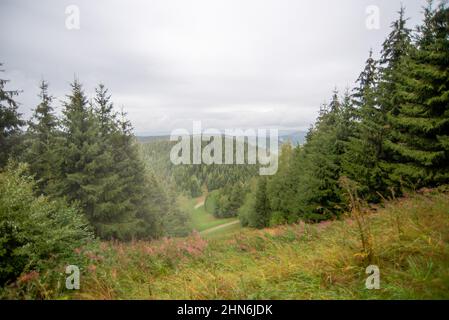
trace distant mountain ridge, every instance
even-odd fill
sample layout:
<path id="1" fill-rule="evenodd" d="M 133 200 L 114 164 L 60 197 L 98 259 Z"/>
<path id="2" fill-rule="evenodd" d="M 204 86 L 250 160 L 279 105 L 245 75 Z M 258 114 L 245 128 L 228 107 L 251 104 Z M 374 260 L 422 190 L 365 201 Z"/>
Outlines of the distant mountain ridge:
<path id="1" fill-rule="evenodd" d="M 279 134 L 279 143 L 282 144 L 289 142 L 294 146 L 304 144 L 307 133 L 306 131 L 294 131 L 286 132 L 281 130 Z"/>
<path id="2" fill-rule="evenodd" d="M 289 142 L 294 146 L 300 144 L 300 145 L 304 143 L 307 132 L 305 131 L 279 130 L 279 144 L 283 144 Z M 136 138 L 139 143 L 146 143 L 156 141 L 167 141 L 170 139 L 170 135 L 137 135 Z"/>

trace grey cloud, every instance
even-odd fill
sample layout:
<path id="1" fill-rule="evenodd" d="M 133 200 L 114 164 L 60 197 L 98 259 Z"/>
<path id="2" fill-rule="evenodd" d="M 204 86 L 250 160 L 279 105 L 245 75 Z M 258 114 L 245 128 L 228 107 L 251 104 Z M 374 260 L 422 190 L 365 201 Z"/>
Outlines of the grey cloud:
<path id="1" fill-rule="evenodd" d="M 190 127 L 192 120 L 203 120 L 205 125 L 221 129 L 236 127 L 272 127 L 305 129 L 314 121 L 321 103 L 329 99 L 332 90 L 337 87 L 342 91 L 353 83 L 361 69 L 371 46 L 377 53 L 400 6 L 400 1 L 374 0 L 322 0 L 316 1 L 276 0 L 205 0 L 97 1 L 1 0 L 0 5 L 0 61 L 5 63 L 6 76 L 12 80 L 10 85 L 25 90 L 20 98 L 22 111 L 26 117 L 37 103 L 37 86 L 40 79 L 45 78 L 50 82 L 52 94 L 62 100 L 68 91 L 70 82 L 75 74 L 83 83 L 88 94 L 92 94 L 94 87 L 101 81 L 109 87 L 117 107 L 124 106 L 138 134 L 168 132 L 177 127 Z M 65 7 L 71 3 L 80 7 L 81 29 L 76 31 L 65 29 Z M 365 8 L 369 5 L 378 5 L 380 9 L 381 30 L 365 29 Z M 424 0 L 405 0 L 405 4 L 412 28 L 421 18 L 421 10 Z"/>

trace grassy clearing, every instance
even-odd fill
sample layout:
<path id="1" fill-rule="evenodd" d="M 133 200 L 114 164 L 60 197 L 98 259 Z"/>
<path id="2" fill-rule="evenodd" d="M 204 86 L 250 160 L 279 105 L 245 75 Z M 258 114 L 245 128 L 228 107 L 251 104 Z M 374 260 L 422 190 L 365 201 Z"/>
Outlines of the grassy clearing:
<path id="1" fill-rule="evenodd" d="M 210 231 L 208 231 L 212 229 L 207 229 L 200 235 L 206 239 L 221 239 L 228 238 L 233 235 L 235 235 L 242 231 L 242 228 L 240 222 L 236 220 L 237 223 L 229 225 L 220 225 L 220 227 L 221 228 Z"/>
<path id="2" fill-rule="evenodd" d="M 191 199 L 184 197 L 180 197 L 179 202 L 181 209 L 189 213 L 192 219 L 192 225 L 193 229 L 199 232 L 224 224 L 231 222 L 236 220 L 236 218 L 224 218 L 220 219 L 215 217 L 211 214 L 206 212 L 204 206 L 201 206 L 195 209 L 195 205 L 205 199 L 202 197 Z"/>
<path id="3" fill-rule="evenodd" d="M 447 193 L 431 192 L 392 202 L 368 216 L 373 235 L 374 263 L 380 267 L 381 290 L 365 290 L 365 269 L 367 264 L 361 254 L 361 245 L 356 225 L 352 219 L 324 223 L 317 225 L 294 225 L 262 230 L 245 230 L 218 240 L 205 240 L 198 234 L 182 239 L 168 239 L 152 242 L 137 242 L 128 244 L 112 243 L 103 243 L 82 279 L 81 290 L 74 298 L 105 299 L 346 299 L 449 299 L 449 197 Z"/>

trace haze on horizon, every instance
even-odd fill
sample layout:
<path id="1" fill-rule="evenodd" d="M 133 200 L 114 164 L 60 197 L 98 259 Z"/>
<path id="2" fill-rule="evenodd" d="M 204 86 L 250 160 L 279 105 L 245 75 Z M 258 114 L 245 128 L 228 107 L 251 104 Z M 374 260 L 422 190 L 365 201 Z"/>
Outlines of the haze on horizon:
<path id="1" fill-rule="evenodd" d="M 83 83 L 86 93 L 92 94 L 96 85 L 101 82 L 108 87 L 117 108 L 123 106 L 138 135 L 165 134 L 176 128 L 191 129 L 193 120 L 202 120 L 203 127 L 226 128 L 278 128 L 282 130 L 306 130 L 314 120 L 321 104 L 329 99 L 335 86 L 341 92 L 353 85 L 361 70 L 371 47 L 376 57 L 401 4 L 400 0 L 324 0 L 314 1 L 236 0 L 110 1 L 63 1 L 1 0 L 0 5 L 0 40 L 2 44 L 0 59 L 6 72 L 2 77 L 12 80 L 7 88 L 24 90 L 18 99 L 21 112 L 27 120 L 38 103 L 38 85 L 41 78 L 50 82 L 50 92 L 57 98 L 54 104 L 55 110 L 60 110 L 61 102 L 70 89 L 69 84 L 75 76 Z M 409 28 L 413 28 L 421 19 L 425 0 L 402 0 L 409 20 Z M 76 5 L 80 10 L 80 30 L 68 30 L 65 25 L 67 16 L 65 10 L 68 5 Z M 369 30 L 366 26 L 366 8 L 373 5 L 379 7 L 380 29 Z"/>

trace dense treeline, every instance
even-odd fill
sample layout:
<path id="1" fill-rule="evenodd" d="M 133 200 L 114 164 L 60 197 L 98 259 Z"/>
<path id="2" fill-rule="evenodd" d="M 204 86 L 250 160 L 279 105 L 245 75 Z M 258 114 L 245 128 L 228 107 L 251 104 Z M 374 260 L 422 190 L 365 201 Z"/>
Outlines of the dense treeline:
<path id="1" fill-rule="evenodd" d="M 25 123 L 17 112 L 17 104 L 14 99 L 18 92 L 4 90 L 5 80 L 0 81 L 1 119 L 1 133 L 0 142 L 2 146 L 0 154 L 2 169 L 10 158 L 16 162 L 25 162 L 29 164 L 29 171 L 36 181 L 35 195 L 44 195 L 50 198 L 65 198 L 68 203 L 78 205 L 99 237 L 105 239 L 153 238 L 164 234 L 164 215 L 173 210 L 165 192 L 151 173 L 146 169 L 133 135 L 131 125 L 123 113 L 116 113 L 105 85 L 99 85 L 94 98 L 90 102 L 84 92 L 81 84 L 76 79 L 71 85 L 71 91 L 63 104 L 62 117 L 57 117 L 52 106 L 53 98 L 48 91 L 48 84 L 43 80 L 40 86 L 40 103 L 36 108 L 25 132 L 20 130 Z"/>
<path id="2" fill-rule="evenodd" d="M 10 81 L 0 78 L 0 168 L 4 167 L 7 162 L 10 155 L 18 149 L 15 146 L 20 138 L 20 128 L 24 125 L 24 121 L 21 118 L 17 110 L 18 109 L 18 105 L 14 98 L 20 93 L 19 90 L 8 90 L 4 87 Z M 0 68 L 4 65 L 0 62 Z M 0 72 L 4 72 L 1 69 Z"/>
<path id="3" fill-rule="evenodd" d="M 38 266 L 38 261 L 50 259 L 48 255 L 70 255 L 71 243 L 79 244 L 92 238 L 89 229 L 100 239 L 114 239 L 123 240 L 156 238 L 164 235 L 185 236 L 191 231 L 188 216 L 180 211 L 169 197 L 175 197 L 160 185 L 156 178 L 146 167 L 132 132 L 132 128 L 124 113 L 115 112 L 108 90 L 100 83 L 92 100 L 88 100 L 79 81 L 75 80 L 71 85 L 71 90 L 62 106 L 62 114 L 59 118 L 53 110 L 53 97 L 49 94 L 47 81 L 40 84 L 39 102 L 30 121 L 25 122 L 17 111 L 18 105 L 15 99 L 19 92 L 6 90 L 7 80 L 0 80 L 0 186 L 3 190 L 0 199 L 0 240 L 2 244 L 0 274 L 1 283 L 12 279 L 22 271 Z M 25 264 L 34 246 L 39 247 L 33 260 Z M 51 247 L 59 239 L 66 242 L 58 248 Z M 33 213 L 43 221 L 32 225 Z M 51 225 L 52 230 L 43 230 Z M 26 130 L 21 129 L 28 123 Z"/>
<path id="4" fill-rule="evenodd" d="M 148 163 L 155 175 L 163 176 L 165 180 L 175 186 L 178 191 L 183 192 L 192 197 L 196 197 L 202 194 L 204 188 L 209 191 L 218 189 L 244 181 L 258 174 L 258 166 L 245 164 L 239 165 L 226 165 L 214 164 L 208 165 L 203 163 L 199 164 L 190 164 L 174 165 L 170 159 L 170 152 L 172 148 L 176 143 L 171 141 L 167 138 L 143 143 L 141 146 L 146 163 Z M 202 140 L 202 149 L 209 143 Z M 224 155 L 225 149 L 225 144 L 223 141 L 222 146 Z M 247 143 L 245 142 L 244 150 L 247 150 Z M 193 142 L 189 143 L 192 149 Z M 233 151 L 235 157 L 235 145 Z M 229 136 L 224 139 L 231 139 Z"/>
<path id="5" fill-rule="evenodd" d="M 353 90 L 345 92 L 341 98 L 336 90 L 330 102 L 322 107 L 317 121 L 309 131 L 305 145 L 296 147 L 286 146 L 282 149 L 278 173 L 270 178 L 259 178 L 252 191 L 246 197 L 244 205 L 238 210 L 243 226 L 263 227 L 273 224 L 292 222 L 302 219 L 312 221 L 318 221 L 337 216 L 346 209 L 348 205 L 340 183 L 341 177 L 347 177 L 357 185 L 357 194 L 368 202 L 378 202 L 383 197 L 394 196 L 408 189 L 437 186 L 449 182 L 449 12 L 445 1 L 434 9 L 431 0 L 425 10 L 424 23 L 414 32 L 407 27 L 404 9 L 400 10 L 398 19 L 392 25 L 392 30 L 383 44 L 380 59 L 376 60 L 371 52 Z"/>
<path id="6" fill-rule="evenodd" d="M 219 189 L 214 190 L 207 195 L 205 202 L 205 208 L 207 212 L 212 214 L 218 218 L 226 218 L 230 217 L 237 216 L 239 207 L 242 205 L 246 194 L 250 186 L 247 180 L 241 179 L 243 180 L 233 183 L 227 184 L 223 187 Z"/>
<path id="7" fill-rule="evenodd" d="M 206 192 L 207 194 L 205 205 L 206 211 L 217 217 L 222 218 L 236 216 L 238 213 L 238 209 L 243 203 L 245 196 L 249 189 L 249 181 L 258 174 L 259 166 L 245 164 L 237 165 L 220 165 L 214 164 L 210 165 L 202 164 L 175 165 L 171 163 L 169 155 L 172 148 L 176 143 L 168 141 L 168 136 L 164 139 L 159 139 L 141 144 L 142 149 L 145 161 L 156 177 L 160 178 L 166 188 L 179 193 L 184 193 L 190 197 L 197 197 Z M 248 145 L 246 141 L 243 149 L 248 150 Z M 235 137 L 233 153 L 235 157 Z M 202 146 L 204 147 L 208 143 L 203 141 Z M 222 145 L 224 155 L 225 142 Z M 230 137 L 225 137 L 225 139 L 233 139 Z"/>

